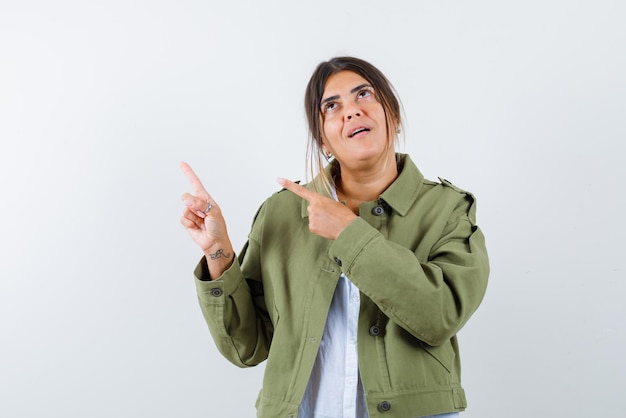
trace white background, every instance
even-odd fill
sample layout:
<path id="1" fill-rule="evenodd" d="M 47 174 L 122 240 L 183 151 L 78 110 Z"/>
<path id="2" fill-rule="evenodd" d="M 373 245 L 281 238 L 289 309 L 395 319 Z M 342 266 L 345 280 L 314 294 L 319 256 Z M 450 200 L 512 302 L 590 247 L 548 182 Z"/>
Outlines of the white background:
<path id="1" fill-rule="evenodd" d="M 191 272 L 200 254 L 179 223 L 181 194 L 189 189 L 177 164 L 189 160 L 225 212 L 236 249 L 244 243 L 254 213 L 264 198 L 277 189 L 276 176 L 305 180 L 306 130 L 302 104 L 305 84 L 317 63 L 336 55 L 354 55 L 371 61 L 391 79 L 405 106 L 407 125 L 405 148 L 428 178 L 444 177 L 478 195 L 478 220 L 487 237 L 493 271 L 484 303 L 460 335 L 464 382 L 470 403 L 464 418 L 623 416 L 623 391 L 626 386 L 624 285 L 626 92 L 626 7 L 621 0 L 569 1 L 315 1 L 55 1 L 0 1 L 0 417 L 251 417 L 264 369 L 238 369 L 222 358 L 215 348 L 198 309 Z"/>

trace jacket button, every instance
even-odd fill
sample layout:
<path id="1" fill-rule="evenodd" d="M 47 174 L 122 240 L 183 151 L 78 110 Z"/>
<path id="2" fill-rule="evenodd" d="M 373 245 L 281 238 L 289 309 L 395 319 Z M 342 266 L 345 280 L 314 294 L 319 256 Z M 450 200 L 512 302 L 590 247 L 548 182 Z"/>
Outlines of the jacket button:
<path id="1" fill-rule="evenodd" d="M 383 207 L 381 206 L 377 206 L 372 209 L 372 214 L 376 215 L 374 216 L 379 216 L 383 215 L 385 211 Z"/>
<path id="2" fill-rule="evenodd" d="M 334 260 L 336 264 L 340 267 L 342 266 L 342 261 L 337 257 L 335 257 Z"/>
<path id="3" fill-rule="evenodd" d="M 372 325 L 369 330 L 369 334 L 372 336 L 379 336 L 381 333 L 380 327 L 376 325 Z"/>
<path id="4" fill-rule="evenodd" d="M 381 401 L 378 406 L 380 411 L 382 412 L 386 412 L 390 410 L 391 408 L 391 403 L 388 401 Z"/>
<path id="5" fill-rule="evenodd" d="M 215 297 L 218 297 L 222 296 L 223 292 L 222 289 L 218 288 L 213 288 L 212 290 L 211 288 L 210 294 Z"/>

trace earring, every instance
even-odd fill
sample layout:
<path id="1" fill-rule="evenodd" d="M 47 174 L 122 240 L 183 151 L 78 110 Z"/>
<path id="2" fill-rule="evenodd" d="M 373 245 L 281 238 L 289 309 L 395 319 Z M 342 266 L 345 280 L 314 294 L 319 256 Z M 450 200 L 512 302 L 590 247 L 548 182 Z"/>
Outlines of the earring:
<path id="1" fill-rule="evenodd" d="M 324 150 L 323 153 L 326 159 L 327 160 L 329 161 L 333 156 L 334 155 L 330 152 Z"/>

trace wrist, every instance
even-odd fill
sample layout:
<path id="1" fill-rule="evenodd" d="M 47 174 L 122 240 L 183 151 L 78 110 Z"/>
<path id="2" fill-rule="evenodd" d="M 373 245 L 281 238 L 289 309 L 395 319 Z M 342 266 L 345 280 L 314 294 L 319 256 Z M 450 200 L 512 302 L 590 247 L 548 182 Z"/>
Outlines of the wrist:
<path id="1" fill-rule="evenodd" d="M 205 257 L 208 270 L 212 281 L 218 278 L 233 264 L 234 258 L 234 251 L 230 245 L 224 245 L 216 244 L 203 251 Z"/>

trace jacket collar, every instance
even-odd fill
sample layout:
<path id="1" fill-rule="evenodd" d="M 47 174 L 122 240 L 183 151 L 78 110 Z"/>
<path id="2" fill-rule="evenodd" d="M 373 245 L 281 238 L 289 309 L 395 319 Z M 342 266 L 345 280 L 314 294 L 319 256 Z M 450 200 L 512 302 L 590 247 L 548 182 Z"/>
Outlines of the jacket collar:
<path id="1" fill-rule="evenodd" d="M 395 181 L 380 195 L 380 199 L 382 200 L 401 216 L 405 216 L 416 200 L 423 183 L 424 178 L 422 174 L 407 154 L 396 153 L 396 158 L 399 174 Z M 320 173 L 311 183 L 304 186 L 314 191 L 313 183 L 317 185 L 317 192 L 323 195 L 330 197 L 329 193 L 324 190 L 323 184 Z M 336 172 L 340 169 L 338 161 L 333 160 L 333 162 L 325 167 L 324 172 L 332 177 L 331 173 Z M 308 217 L 308 202 L 302 198 L 301 216 L 304 218 Z"/>

